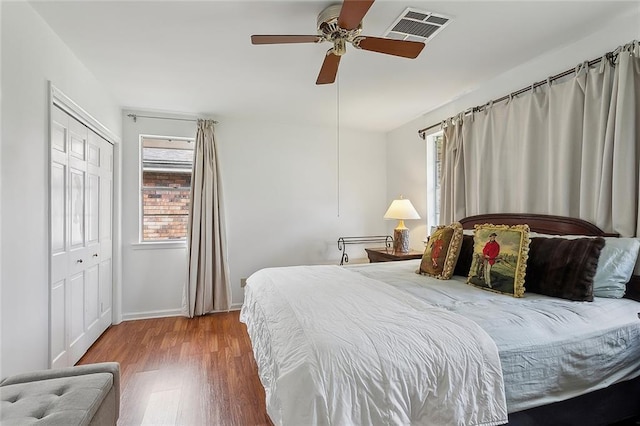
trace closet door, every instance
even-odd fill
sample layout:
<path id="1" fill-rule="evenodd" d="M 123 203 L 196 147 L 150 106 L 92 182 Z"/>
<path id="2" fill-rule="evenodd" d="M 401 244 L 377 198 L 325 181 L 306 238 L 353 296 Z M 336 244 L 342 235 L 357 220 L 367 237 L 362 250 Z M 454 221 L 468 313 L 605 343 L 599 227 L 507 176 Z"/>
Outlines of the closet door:
<path id="1" fill-rule="evenodd" d="M 85 294 L 89 272 L 87 237 L 87 196 L 87 156 L 88 130 L 82 123 L 69 116 L 69 161 L 69 215 L 68 220 L 70 232 L 69 247 L 69 296 L 67 308 L 68 322 L 68 332 L 70 356 L 70 362 L 75 363 L 86 350 L 85 301 Z"/>
<path id="2" fill-rule="evenodd" d="M 68 360 L 67 327 L 67 296 L 69 284 L 68 250 L 69 230 L 67 226 L 69 206 L 68 199 L 68 138 L 69 116 L 58 108 L 54 107 L 51 112 L 51 154 L 50 177 L 50 245 L 51 256 L 50 269 L 50 337 L 51 367 L 55 368 L 70 365 Z"/>
<path id="3" fill-rule="evenodd" d="M 51 136 L 51 186 L 50 190 L 51 222 L 51 366 L 58 367 L 73 365 L 111 323 L 111 256 L 112 162 L 112 145 L 100 137 L 77 120 L 55 106 L 52 111 Z"/>
<path id="4" fill-rule="evenodd" d="M 99 302 L 98 309 L 100 333 L 107 329 L 112 323 L 112 296 L 113 286 L 112 273 L 113 269 L 112 260 L 113 246 L 112 242 L 113 238 L 112 233 L 113 187 L 114 160 L 113 149 L 113 145 L 100 137 L 100 172 L 99 215 L 99 257 L 98 261 L 100 265 L 99 298 Z"/>
<path id="5" fill-rule="evenodd" d="M 85 316 L 84 321 L 89 345 L 94 342 L 111 323 L 111 300 L 112 284 L 111 273 L 112 269 L 111 262 L 112 245 L 111 230 L 112 182 L 113 146 L 89 129 L 88 142 L 86 199 L 87 249 L 87 255 L 85 297 Z"/>

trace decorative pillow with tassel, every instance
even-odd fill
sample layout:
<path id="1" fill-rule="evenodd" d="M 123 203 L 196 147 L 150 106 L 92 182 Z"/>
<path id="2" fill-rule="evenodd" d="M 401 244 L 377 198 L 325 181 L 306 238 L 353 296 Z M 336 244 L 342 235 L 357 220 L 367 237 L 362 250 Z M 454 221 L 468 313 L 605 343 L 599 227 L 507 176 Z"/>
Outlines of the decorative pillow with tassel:
<path id="1" fill-rule="evenodd" d="M 458 222 L 455 222 L 447 226 L 439 226 L 434 230 L 430 236 L 425 249 L 419 269 L 417 273 L 434 277 L 440 279 L 449 280 L 453 274 L 461 248 L 463 233 L 462 225 Z"/>
<path id="2" fill-rule="evenodd" d="M 468 277 L 467 283 L 483 289 L 516 297 L 522 297 L 525 291 L 524 284 L 529 248 L 529 225 L 501 225 L 485 224 L 483 225 L 475 225 L 473 258 Z"/>

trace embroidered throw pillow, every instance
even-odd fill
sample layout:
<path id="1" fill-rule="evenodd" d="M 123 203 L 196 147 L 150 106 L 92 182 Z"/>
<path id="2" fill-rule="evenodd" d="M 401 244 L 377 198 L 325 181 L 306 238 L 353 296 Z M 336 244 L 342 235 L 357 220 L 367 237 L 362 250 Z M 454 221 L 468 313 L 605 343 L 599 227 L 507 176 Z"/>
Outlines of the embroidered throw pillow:
<path id="1" fill-rule="evenodd" d="M 475 225 L 473 256 L 467 282 L 472 285 L 484 289 L 517 297 L 522 297 L 525 291 L 524 284 L 529 244 L 529 225 L 501 225 L 485 224 L 483 225 Z"/>
<path id="2" fill-rule="evenodd" d="M 440 279 L 449 280 L 453 274 L 460 251 L 463 233 L 462 232 L 462 226 L 459 222 L 455 222 L 450 225 L 437 227 L 430 236 L 423 254 L 419 270 L 415 271 L 418 273 L 431 276 Z"/>

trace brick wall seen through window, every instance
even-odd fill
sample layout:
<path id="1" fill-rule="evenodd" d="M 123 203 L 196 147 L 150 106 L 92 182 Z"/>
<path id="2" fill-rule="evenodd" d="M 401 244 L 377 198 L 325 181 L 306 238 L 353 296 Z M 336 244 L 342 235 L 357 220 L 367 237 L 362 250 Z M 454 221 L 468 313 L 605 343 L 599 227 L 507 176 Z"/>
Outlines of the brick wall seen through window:
<path id="1" fill-rule="evenodd" d="M 142 230 L 141 235 L 142 241 L 161 241 L 182 240 L 186 239 L 190 200 L 191 170 L 193 159 L 193 143 L 189 141 L 166 140 L 157 138 L 142 138 L 142 184 L 141 193 L 142 215 Z"/>

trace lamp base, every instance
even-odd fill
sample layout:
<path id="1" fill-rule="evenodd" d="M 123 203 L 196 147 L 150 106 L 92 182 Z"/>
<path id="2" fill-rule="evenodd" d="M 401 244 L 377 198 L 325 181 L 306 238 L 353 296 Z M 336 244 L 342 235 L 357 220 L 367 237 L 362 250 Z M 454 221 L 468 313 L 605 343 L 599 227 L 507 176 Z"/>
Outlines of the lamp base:
<path id="1" fill-rule="evenodd" d="M 407 253 L 409 252 L 409 228 L 394 228 L 394 239 L 393 248 L 394 252 Z"/>

